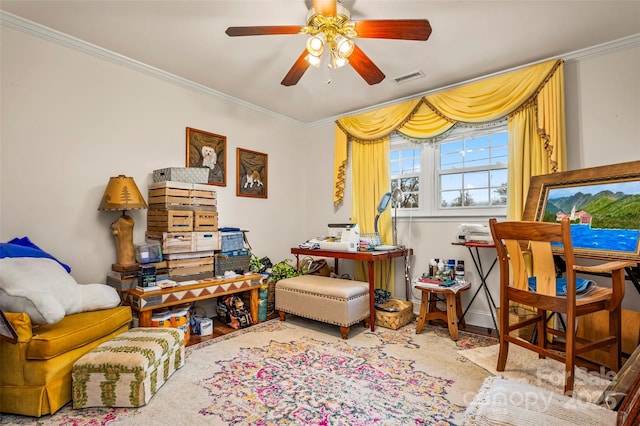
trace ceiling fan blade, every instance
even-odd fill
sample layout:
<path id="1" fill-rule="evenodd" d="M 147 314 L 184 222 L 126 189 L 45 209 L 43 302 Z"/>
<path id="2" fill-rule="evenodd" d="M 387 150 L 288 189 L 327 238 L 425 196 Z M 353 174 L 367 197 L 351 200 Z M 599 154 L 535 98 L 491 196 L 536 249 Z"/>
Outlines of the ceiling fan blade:
<path id="1" fill-rule="evenodd" d="M 292 67 L 286 75 L 282 81 L 281 84 L 285 86 L 292 86 L 298 83 L 298 82 L 310 65 L 306 58 L 308 54 L 307 50 L 305 49 L 296 61 Z"/>
<path id="2" fill-rule="evenodd" d="M 355 29 L 359 37 L 364 38 L 400 39 L 405 40 L 419 40 L 423 41 L 428 39 L 432 31 L 429 21 L 425 19 L 413 20 L 415 19 L 406 19 L 404 20 L 375 20 L 355 21 Z"/>
<path id="3" fill-rule="evenodd" d="M 245 36 L 268 35 L 295 34 L 299 34 L 301 27 L 299 26 L 248 26 L 244 27 L 230 27 L 225 31 L 228 36 Z"/>
<path id="4" fill-rule="evenodd" d="M 349 57 L 349 62 L 351 65 L 370 86 L 381 82 L 385 78 L 384 74 L 356 44 L 354 50 Z"/>
<path id="5" fill-rule="evenodd" d="M 337 0 L 313 0 L 313 7 L 316 13 L 322 15 L 326 17 L 332 16 L 336 16 L 337 10 Z"/>

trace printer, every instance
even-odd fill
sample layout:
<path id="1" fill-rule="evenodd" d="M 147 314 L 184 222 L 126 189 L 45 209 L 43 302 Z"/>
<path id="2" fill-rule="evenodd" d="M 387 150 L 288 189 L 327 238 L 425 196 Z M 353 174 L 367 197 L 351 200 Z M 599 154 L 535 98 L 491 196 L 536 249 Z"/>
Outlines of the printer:
<path id="1" fill-rule="evenodd" d="M 458 242 L 469 242 L 489 244 L 493 243 L 491 232 L 489 226 L 480 224 L 460 224 L 457 229 L 456 240 Z"/>

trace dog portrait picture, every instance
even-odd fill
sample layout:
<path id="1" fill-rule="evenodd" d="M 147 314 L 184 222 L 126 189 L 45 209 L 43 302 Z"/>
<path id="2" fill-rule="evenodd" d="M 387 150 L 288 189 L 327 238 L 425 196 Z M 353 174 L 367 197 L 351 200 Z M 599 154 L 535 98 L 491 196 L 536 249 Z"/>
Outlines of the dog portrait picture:
<path id="1" fill-rule="evenodd" d="M 267 198 L 268 188 L 268 154 L 261 153 L 240 148 L 237 148 L 237 169 L 236 190 L 237 196 L 241 196 L 261 198 Z"/>
<path id="2" fill-rule="evenodd" d="M 224 136 L 192 128 L 186 127 L 186 134 L 187 147 L 186 158 L 186 167 L 205 167 L 209 169 L 208 184 L 222 186 L 226 186 L 226 137 Z"/>

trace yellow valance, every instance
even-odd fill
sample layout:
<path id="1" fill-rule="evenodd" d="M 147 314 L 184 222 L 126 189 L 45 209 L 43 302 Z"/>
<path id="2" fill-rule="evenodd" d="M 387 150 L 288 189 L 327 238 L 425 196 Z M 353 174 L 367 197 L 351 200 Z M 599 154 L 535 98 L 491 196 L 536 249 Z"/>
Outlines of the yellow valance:
<path id="1" fill-rule="evenodd" d="M 342 204 L 344 193 L 344 170 L 347 160 L 347 141 L 365 143 L 383 140 L 396 131 L 415 139 L 431 138 L 447 131 L 457 124 L 476 124 L 492 122 L 505 117 L 511 118 L 524 112 L 532 116 L 533 122 L 524 120 L 520 116 L 519 121 L 526 121 L 527 132 L 520 128 L 510 128 L 510 142 L 514 147 L 512 154 L 516 155 L 522 144 L 530 144 L 542 146 L 541 152 L 546 153 L 546 164 L 534 166 L 534 174 L 547 173 L 565 168 L 564 102 L 562 60 L 553 60 L 458 87 L 405 102 L 337 120 L 334 178 L 334 206 Z M 517 217 L 522 206 L 515 205 L 509 209 Z M 522 183 L 526 187 L 519 190 L 528 189 L 528 183 Z M 514 141 L 511 132 L 516 133 Z M 543 91 L 546 85 L 550 87 Z"/>

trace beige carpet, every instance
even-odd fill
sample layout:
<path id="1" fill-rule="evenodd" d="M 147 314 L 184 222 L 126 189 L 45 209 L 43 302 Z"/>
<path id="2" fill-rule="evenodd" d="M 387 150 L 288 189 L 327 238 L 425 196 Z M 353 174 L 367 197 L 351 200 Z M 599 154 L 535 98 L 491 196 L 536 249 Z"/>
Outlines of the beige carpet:
<path id="1" fill-rule="evenodd" d="M 485 369 L 492 374 L 529 383 L 562 394 L 564 390 L 564 364 L 551 359 L 539 359 L 538 354 L 515 345 L 510 345 L 505 371 L 500 373 L 496 369 L 499 345 L 493 345 L 458 352 L 459 354 Z M 574 388 L 576 396 L 582 400 L 593 402 L 597 400 L 610 382 L 608 377 L 589 372 L 581 368 L 576 368 L 576 378 Z"/>
<path id="2" fill-rule="evenodd" d="M 123 408 L 94 408 L 74 410 L 68 405 L 52 416 L 36 419 L 20 416 L 0 415 L 0 425 L 60 426 L 129 425 L 175 425 L 182 424 L 279 426 L 284 425 L 333 425 L 366 426 L 389 425 L 459 425 L 469 404 L 489 373 L 457 353 L 460 349 L 495 343 L 495 340 L 461 333 L 458 343 L 451 340 L 446 329 L 426 327 L 420 335 L 415 335 L 415 321 L 395 331 L 379 327 L 373 333 L 361 326 L 353 326 L 348 340 L 341 340 L 339 327 L 289 316 L 285 322 L 274 320 L 187 349 L 186 365 L 174 373 L 145 406 L 137 409 Z"/>

